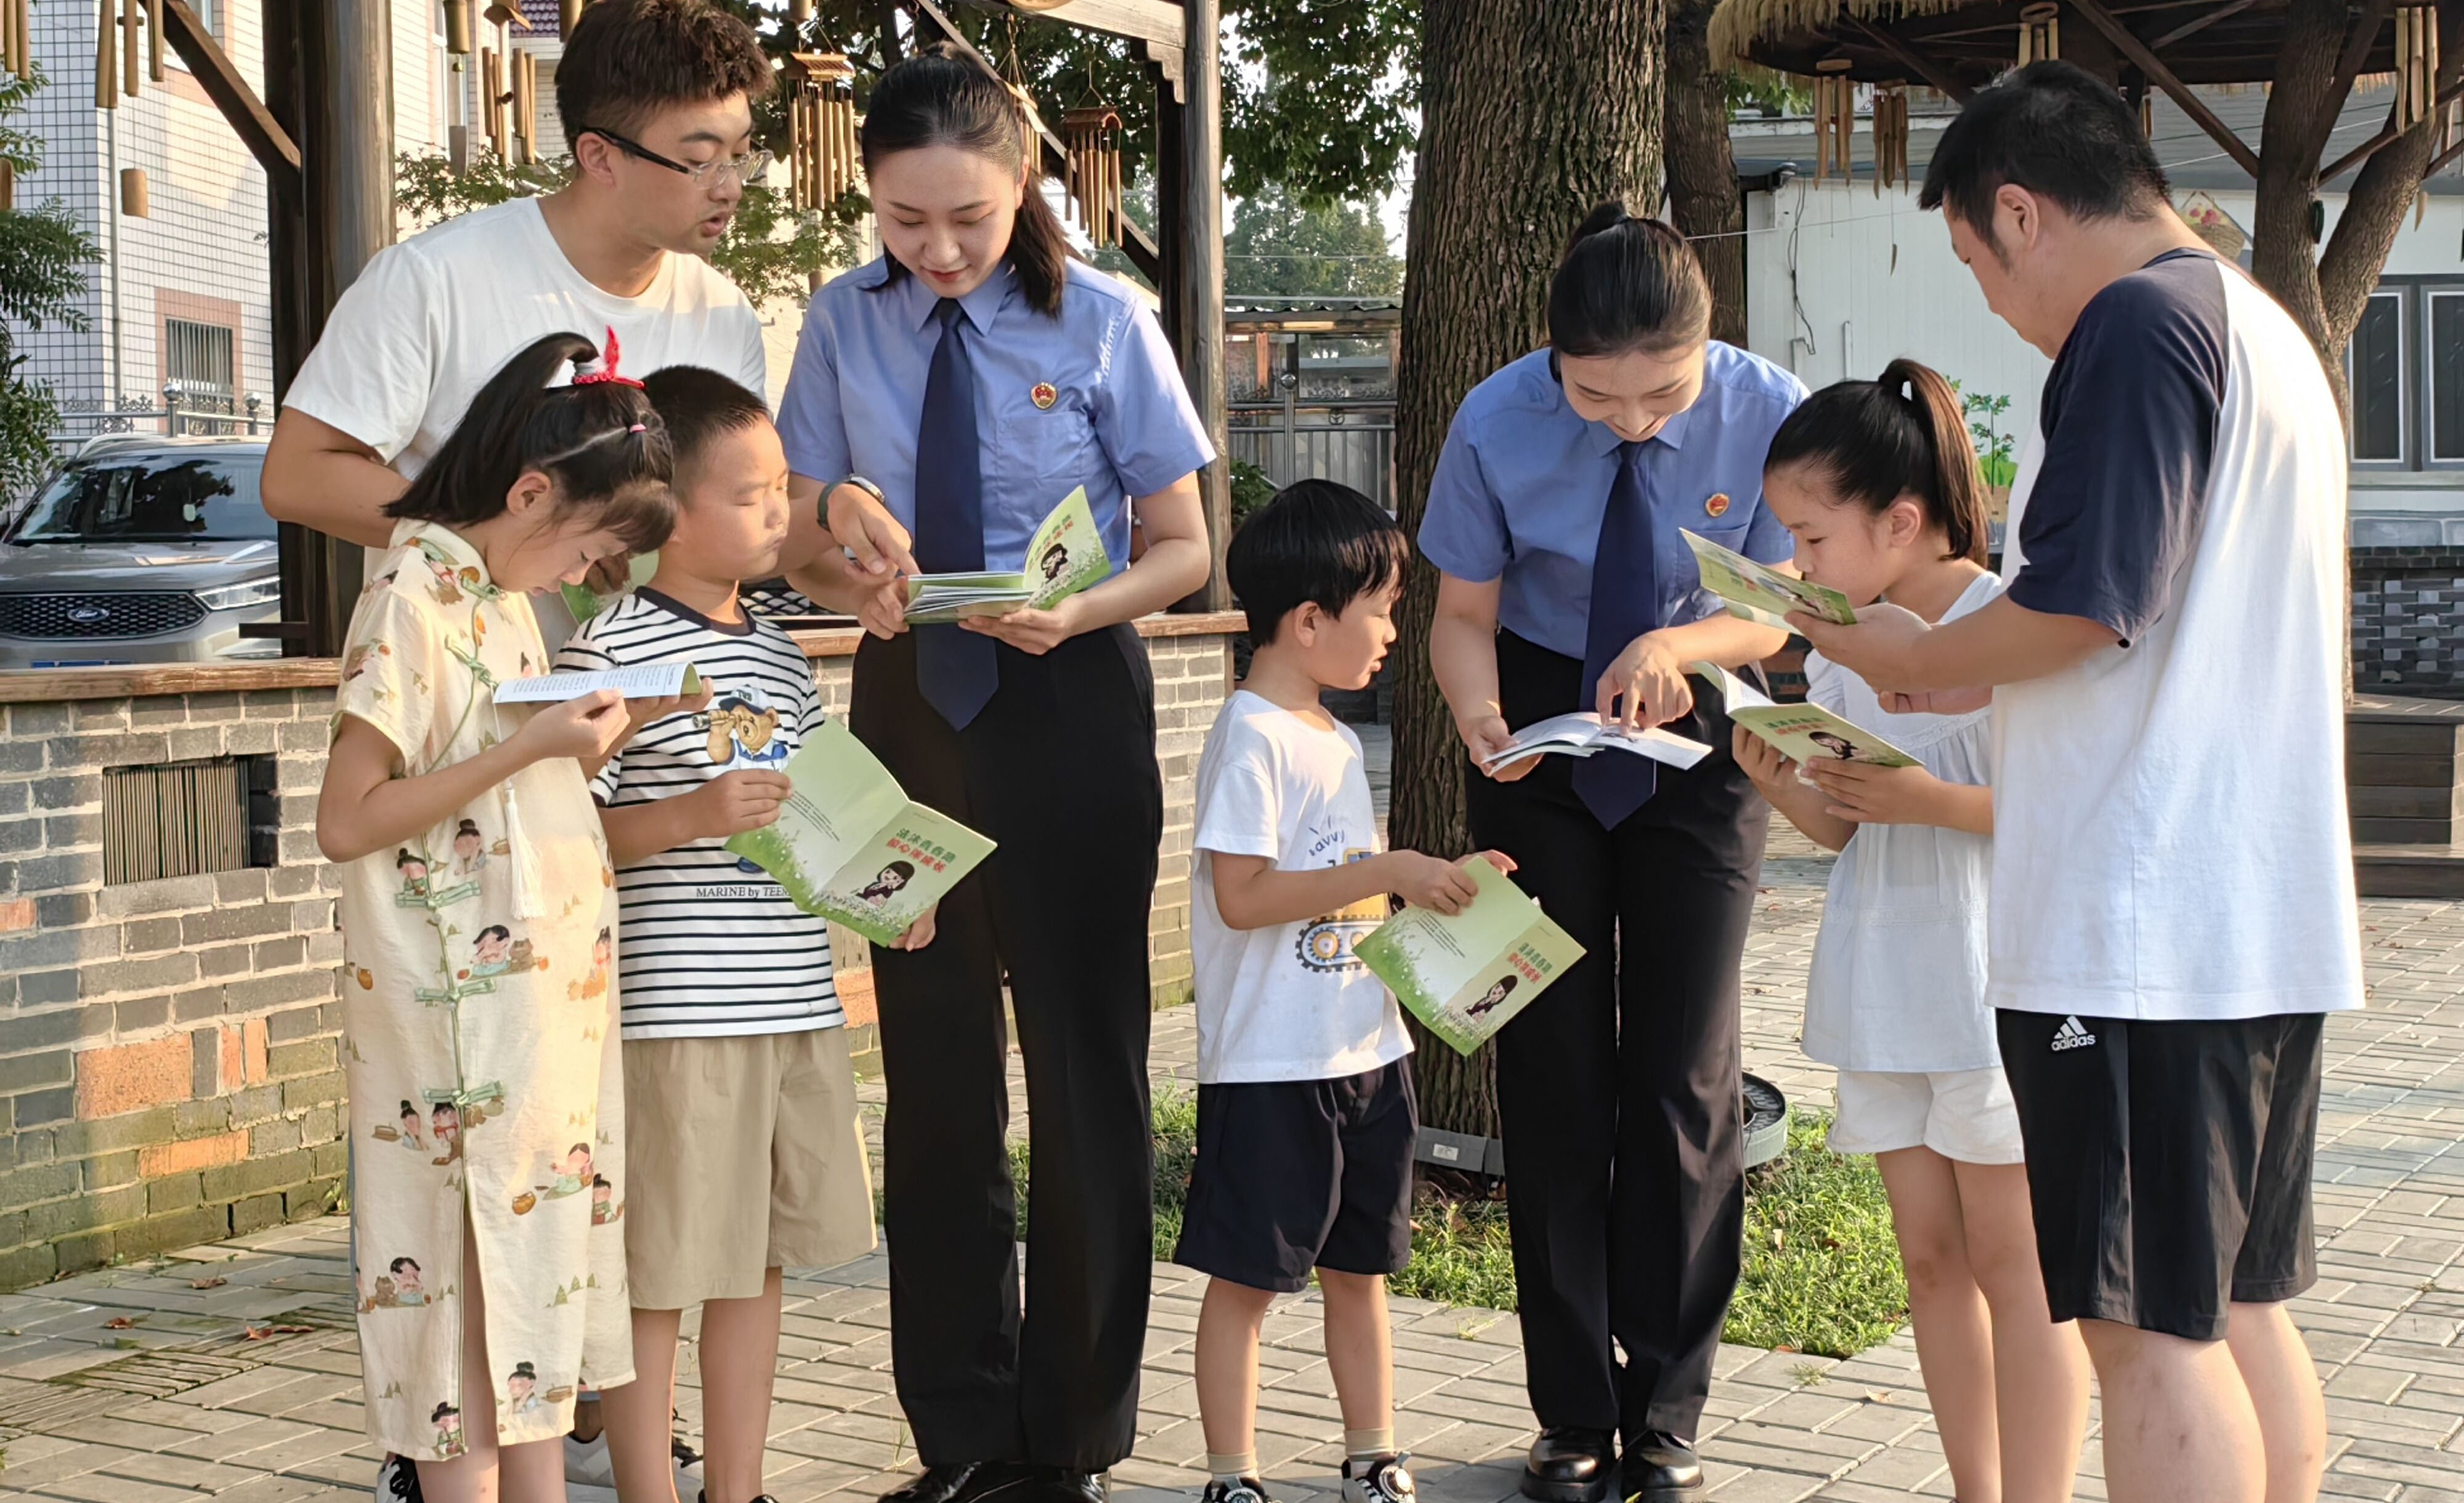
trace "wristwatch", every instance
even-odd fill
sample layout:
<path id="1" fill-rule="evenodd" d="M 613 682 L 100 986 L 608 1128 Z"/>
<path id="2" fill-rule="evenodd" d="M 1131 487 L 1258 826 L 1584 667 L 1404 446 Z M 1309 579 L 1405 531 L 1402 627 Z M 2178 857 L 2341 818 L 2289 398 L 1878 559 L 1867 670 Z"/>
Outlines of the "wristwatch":
<path id="1" fill-rule="evenodd" d="M 836 485 L 851 485 L 867 493 L 886 509 L 888 505 L 886 495 L 874 482 L 859 475 L 849 474 L 842 478 Z M 818 500 L 819 519 L 825 532 L 829 530 L 828 495 L 838 487 L 834 485 L 825 489 Z"/>

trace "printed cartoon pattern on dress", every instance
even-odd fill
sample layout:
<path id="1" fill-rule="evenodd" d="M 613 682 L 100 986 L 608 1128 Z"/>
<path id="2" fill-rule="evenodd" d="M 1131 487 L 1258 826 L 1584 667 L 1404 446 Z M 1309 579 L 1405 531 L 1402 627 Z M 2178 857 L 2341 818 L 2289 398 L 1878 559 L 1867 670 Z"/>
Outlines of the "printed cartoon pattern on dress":
<path id="1" fill-rule="evenodd" d="M 459 1393 L 465 1303 L 458 1286 L 465 1233 L 476 1238 L 491 1337 L 507 1348 L 496 1433 L 506 1445 L 556 1438 L 569 1424 L 575 1374 L 592 1371 L 612 1386 L 631 1377 L 621 1234 L 592 1235 L 622 1210 L 621 1069 L 610 1011 L 617 898 L 596 811 L 577 765 L 556 762 L 526 768 L 427 829 L 345 868 L 344 1054 L 360 1181 L 354 1205 L 355 1291 L 369 1434 L 387 1450 L 439 1460 L 466 1453 Z M 494 704 L 495 684 L 533 673 L 546 660 L 526 603 L 495 588 L 467 542 L 442 528 L 408 523 L 354 619 L 335 714 L 373 725 L 399 748 L 402 777 L 418 777 L 497 745 L 531 711 Z M 569 1199 L 573 1207 L 536 1213 L 539 1201 Z M 517 1192 L 532 1197 L 533 1214 L 512 1208 Z"/>

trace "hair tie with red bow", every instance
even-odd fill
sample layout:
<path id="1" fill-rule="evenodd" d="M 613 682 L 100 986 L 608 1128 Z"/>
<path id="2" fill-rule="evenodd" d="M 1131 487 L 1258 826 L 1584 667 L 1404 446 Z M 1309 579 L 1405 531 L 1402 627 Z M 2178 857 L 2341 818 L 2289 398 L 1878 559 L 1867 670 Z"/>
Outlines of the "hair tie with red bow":
<path id="1" fill-rule="evenodd" d="M 620 346 L 617 335 L 611 325 L 606 331 L 604 356 L 589 371 L 576 374 L 572 383 L 577 386 L 605 383 L 614 383 L 640 388 L 645 385 L 640 381 L 618 373 Z"/>

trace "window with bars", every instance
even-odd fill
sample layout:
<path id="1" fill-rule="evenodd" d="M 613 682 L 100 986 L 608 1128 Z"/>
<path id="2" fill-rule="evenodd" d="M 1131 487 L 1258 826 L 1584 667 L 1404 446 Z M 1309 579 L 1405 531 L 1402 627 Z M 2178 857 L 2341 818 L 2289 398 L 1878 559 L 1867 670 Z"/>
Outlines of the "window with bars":
<path id="1" fill-rule="evenodd" d="M 278 807 L 275 794 L 275 758 L 249 756 L 105 769 L 102 778 L 102 835 L 104 882 L 113 885 L 277 864 Z"/>
<path id="2" fill-rule="evenodd" d="M 236 398 L 235 332 L 228 326 L 177 318 L 165 319 L 165 352 L 164 365 L 165 385 L 177 392 L 183 402 L 211 401 L 227 406 Z"/>

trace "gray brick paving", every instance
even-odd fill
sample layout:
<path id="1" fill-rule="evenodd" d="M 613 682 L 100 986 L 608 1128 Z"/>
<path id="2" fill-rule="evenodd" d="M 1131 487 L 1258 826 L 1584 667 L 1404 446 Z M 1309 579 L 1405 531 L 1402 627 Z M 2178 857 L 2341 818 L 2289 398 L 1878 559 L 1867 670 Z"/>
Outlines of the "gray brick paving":
<path id="1" fill-rule="evenodd" d="M 136 1503 L 211 1497 L 235 1503 L 309 1503 L 365 1496 L 377 1458 L 359 1431 L 359 1388 L 348 1310 L 345 1223 L 326 1218 L 0 1297 L 0 1495 Z M 2295 1306 L 2328 1388 L 2333 1454 L 2325 1492 L 2383 1503 L 2464 1503 L 2464 904 L 2386 900 L 2364 905 L 2372 1006 L 2331 1021 L 2318 1169 L 2321 1282 Z M 1875 1502 L 1951 1493 L 1905 1333 L 1847 1361 L 1730 1348 L 1722 1351 L 1703 1450 L 1719 1503 Z M 791 1278 L 773 1426 L 770 1487 L 781 1503 L 868 1496 L 893 1483 L 915 1460 L 891 1387 L 885 1265 L 878 1254 L 849 1268 Z M 1398 1426 L 1431 1503 L 1497 1503 L 1510 1496 L 1530 1426 L 1513 1315 L 1397 1299 Z M 1830 1072 L 1796 1054 L 1804 972 L 1828 864 L 1799 839 L 1775 834 L 1746 968 L 1746 1059 L 1802 1106 L 1828 1105 Z M 1259 1448 L 1277 1493 L 1297 1503 L 1331 1503 L 1341 1430 L 1320 1350 L 1314 1299 L 1294 1295 L 1269 1318 Z M 1202 1484 L 1190 1349 L 1202 1279 L 1157 1265 L 1136 1454 L 1114 1472 L 1123 1503 L 1177 1503 Z M 1159 1084 L 1189 1081 L 1195 1021 L 1185 1007 L 1156 1015 L 1154 1056 Z M 144 1391 L 112 1392 L 113 1363 L 158 1350 Z M 2091 1430 L 2078 1495 L 2102 1499 L 2101 1452 Z M 196 1352 L 191 1387 L 164 1395 L 162 1372 Z M 689 1360 L 680 1402 L 688 1430 L 698 1431 L 700 1400 Z"/>

